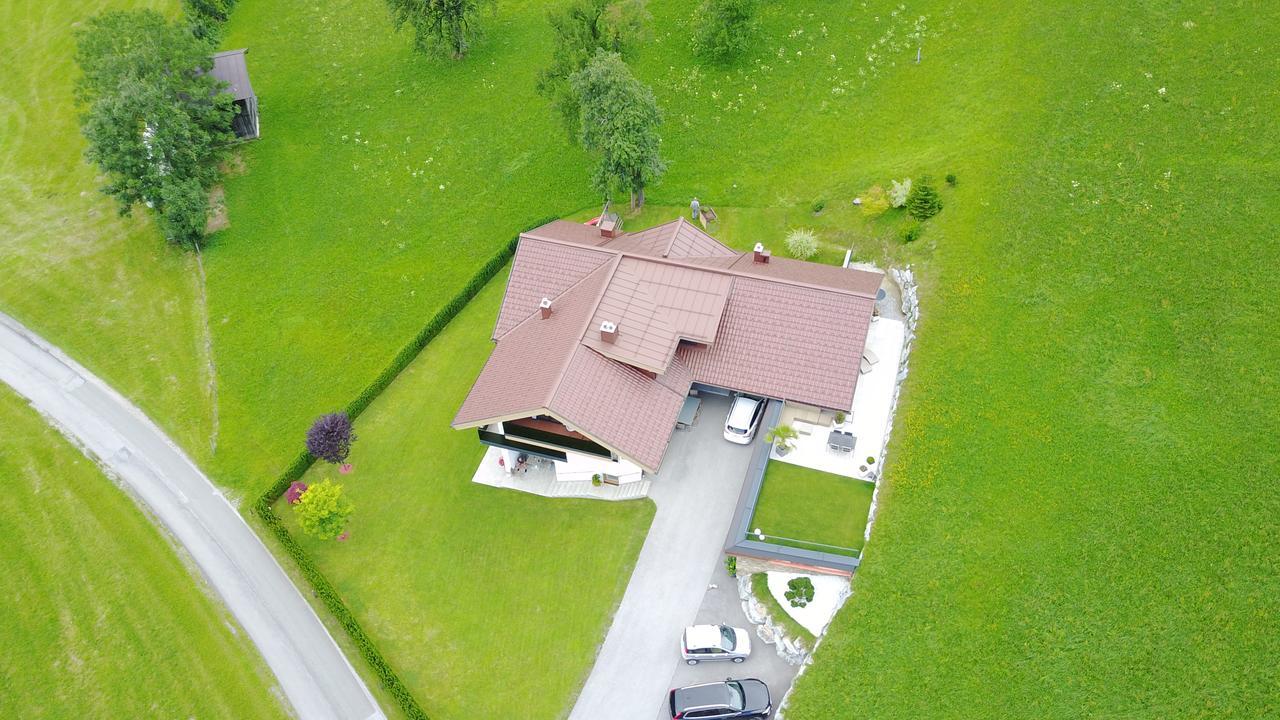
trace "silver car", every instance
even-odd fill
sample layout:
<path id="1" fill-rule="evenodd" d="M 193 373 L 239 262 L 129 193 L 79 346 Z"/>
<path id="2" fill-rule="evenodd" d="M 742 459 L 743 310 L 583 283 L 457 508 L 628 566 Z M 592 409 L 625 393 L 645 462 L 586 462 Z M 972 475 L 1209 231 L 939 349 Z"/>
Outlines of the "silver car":
<path id="1" fill-rule="evenodd" d="M 730 660 L 736 663 L 741 663 L 749 657 L 751 650 L 751 641 L 748 632 L 744 629 L 731 627 L 726 625 L 697 625 L 686 628 L 682 637 L 681 652 L 683 659 L 690 665 L 695 665 L 702 661 L 721 660 Z"/>

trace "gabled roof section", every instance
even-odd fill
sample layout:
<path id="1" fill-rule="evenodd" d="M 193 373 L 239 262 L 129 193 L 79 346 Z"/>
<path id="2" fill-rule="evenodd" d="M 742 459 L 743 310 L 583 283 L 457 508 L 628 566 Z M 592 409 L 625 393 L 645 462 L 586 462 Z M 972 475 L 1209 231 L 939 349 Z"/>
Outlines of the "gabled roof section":
<path id="1" fill-rule="evenodd" d="M 228 90 L 233 96 L 235 100 L 242 100 L 254 97 L 254 92 L 249 80 L 245 55 L 248 51 L 244 48 L 216 53 L 213 57 L 213 67 L 210 75 L 229 84 Z"/>
<path id="2" fill-rule="evenodd" d="M 687 372 L 680 372 L 666 383 L 657 382 L 637 369 L 611 360 L 582 345 L 578 345 L 549 408 L 550 413 L 597 441 L 627 457 L 649 471 L 656 471 L 660 465 L 691 382 Z"/>
<path id="3" fill-rule="evenodd" d="M 508 280 L 507 288 L 492 337 L 495 341 L 528 317 L 539 313 L 539 302 L 544 297 L 553 299 L 586 276 L 615 257 L 613 253 L 523 237 L 519 241 Z"/>
<path id="4" fill-rule="evenodd" d="M 680 258 L 710 256 L 737 257 L 738 253 L 680 217 L 673 221 L 634 233 L 628 233 L 607 242 L 603 246 L 616 251 L 633 254 L 675 259 Z"/>
<path id="5" fill-rule="evenodd" d="M 742 277 L 735 279 L 715 343 L 705 346 L 682 346 L 677 356 L 688 366 L 697 382 L 833 409 L 851 408 L 874 300 L 847 293 Z"/>
<path id="6" fill-rule="evenodd" d="M 495 346 L 453 422 L 456 427 L 537 413 L 548 407 L 581 336 L 615 265 L 615 261 L 603 264 L 553 299 L 554 311 L 550 318 L 542 319 L 537 310 L 506 333 Z"/>
<path id="7" fill-rule="evenodd" d="M 704 343 L 714 342 L 733 280 L 730 276 L 706 272 L 682 266 L 654 262 L 624 255 L 600 302 L 582 343 L 609 357 L 658 374 L 665 373 L 681 339 Z M 611 343 L 602 340 L 597 330 L 604 321 L 613 322 L 618 328 L 617 339 Z"/>

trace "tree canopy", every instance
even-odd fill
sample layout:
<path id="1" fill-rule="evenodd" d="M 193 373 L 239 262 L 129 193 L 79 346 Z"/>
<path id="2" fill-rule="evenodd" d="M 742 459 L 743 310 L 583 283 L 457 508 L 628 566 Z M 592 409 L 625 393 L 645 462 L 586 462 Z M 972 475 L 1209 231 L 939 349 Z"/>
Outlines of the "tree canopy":
<path id="1" fill-rule="evenodd" d="M 234 139 L 232 98 L 211 74 L 213 47 L 182 25 L 166 21 L 158 12 L 148 11 L 111 11 L 91 18 L 79 33 L 76 59 L 83 73 L 76 86 L 76 97 L 83 107 L 81 126 L 88 143 L 87 158 L 109 178 L 102 191 L 118 200 L 121 214 L 129 214 L 135 204 L 143 203 L 155 209 L 164 235 L 172 242 L 195 247 L 202 240 L 208 209 L 208 190 L 218 178 L 218 164 Z"/>
<path id="2" fill-rule="evenodd" d="M 585 148 L 598 153 L 600 158 L 592 178 L 594 187 L 607 198 L 618 188 L 630 192 L 632 210 L 643 206 L 645 187 L 656 180 L 666 169 L 660 154 L 660 140 L 657 130 L 662 118 L 652 90 L 636 78 L 618 53 L 598 49 L 591 60 L 571 78 L 571 85 L 580 105 L 580 141 Z"/>
<path id="3" fill-rule="evenodd" d="M 471 45 L 482 33 L 478 20 L 478 15 L 482 5 L 494 0 L 387 0 L 395 29 L 399 30 L 407 24 L 413 29 L 416 49 L 429 54 L 448 54 L 457 60 L 465 56 Z"/>
<path id="4" fill-rule="evenodd" d="M 579 132 L 580 126 L 578 99 L 570 84 L 570 78 L 584 67 L 599 49 L 618 53 L 625 58 L 641 35 L 648 16 L 640 0 L 576 0 L 563 9 L 548 11 L 548 20 L 553 30 L 553 57 L 551 65 L 539 73 L 537 88 L 540 94 L 548 99 L 563 118 L 568 131 L 572 137 Z"/>
<path id="5" fill-rule="evenodd" d="M 906 209 L 911 216 L 919 220 L 926 220 L 939 213 L 943 208 L 941 200 L 929 177 L 925 176 L 913 185 L 905 201 Z"/>
<path id="6" fill-rule="evenodd" d="M 726 61 L 742 53 L 750 44 L 758 25 L 756 17 L 758 0 L 704 0 L 696 9 L 692 18 L 691 45 L 695 54 L 712 61 Z"/>
<path id="7" fill-rule="evenodd" d="M 305 533 L 322 540 L 328 540 L 337 537 L 344 529 L 354 507 L 343 493 L 343 486 L 334 483 L 330 480 L 325 479 L 308 487 L 302 494 L 299 501 L 294 507 L 300 526 Z"/>
<path id="8" fill-rule="evenodd" d="M 349 416 L 344 412 L 325 414 L 318 418 L 307 432 L 306 446 L 310 454 L 329 463 L 337 464 L 345 461 L 349 455 L 352 442 L 356 439 Z"/>

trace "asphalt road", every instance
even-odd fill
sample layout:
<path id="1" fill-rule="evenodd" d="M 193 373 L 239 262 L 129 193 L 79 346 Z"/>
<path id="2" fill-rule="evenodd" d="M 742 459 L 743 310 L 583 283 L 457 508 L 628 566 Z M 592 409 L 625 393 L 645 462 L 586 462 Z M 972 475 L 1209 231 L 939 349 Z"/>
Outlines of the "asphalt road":
<path id="1" fill-rule="evenodd" d="M 115 477 L 183 547 L 262 654 L 301 720 L 383 720 L 385 716 L 317 616 L 267 549 L 223 495 L 154 423 L 110 387 L 7 315 L 0 313 L 0 379 L 21 394 L 53 425 Z"/>

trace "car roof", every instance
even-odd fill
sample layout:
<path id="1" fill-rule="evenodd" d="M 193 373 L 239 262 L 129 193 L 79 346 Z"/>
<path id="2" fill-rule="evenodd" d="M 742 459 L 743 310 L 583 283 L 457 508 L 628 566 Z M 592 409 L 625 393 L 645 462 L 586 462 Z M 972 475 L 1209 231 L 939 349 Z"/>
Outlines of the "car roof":
<path id="1" fill-rule="evenodd" d="M 678 707 L 685 708 L 694 708 L 710 706 L 728 706 L 734 696 L 725 682 L 714 682 L 680 688 L 675 691 L 675 699 Z"/>
<path id="2" fill-rule="evenodd" d="M 745 428 L 750 424 L 752 415 L 760 401 L 756 398 L 745 396 L 738 396 L 735 400 L 730 412 L 728 419 L 729 424 L 741 428 Z"/>
<path id="3" fill-rule="evenodd" d="M 721 629 L 719 625 L 697 625 L 686 628 L 685 636 L 686 644 L 689 649 L 715 647 L 723 647 Z"/>

